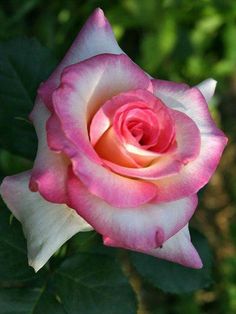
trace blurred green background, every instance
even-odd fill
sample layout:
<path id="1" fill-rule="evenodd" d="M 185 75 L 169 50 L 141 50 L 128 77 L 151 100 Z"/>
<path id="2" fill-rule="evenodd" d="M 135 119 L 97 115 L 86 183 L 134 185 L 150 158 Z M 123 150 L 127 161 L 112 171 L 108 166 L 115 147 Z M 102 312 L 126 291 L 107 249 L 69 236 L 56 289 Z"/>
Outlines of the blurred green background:
<path id="1" fill-rule="evenodd" d="M 49 47 L 59 60 L 64 54 L 70 45 L 86 19 L 96 7 L 101 7 L 110 21 L 120 46 L 133 60 L 154 77 L 188 83 L 194 85 L 209 77 L 216 79 L 218 83 L 216 94 L 210 106 L 213 115 L 218 124 L 229 137 L 229 143 L 220 166 L 209 184 L 200 194 L 200 203 L 199 208 L 192 222 L 209 240 L 214 256 L 213 283 L 209 288 L 185 295 L 173 295 L 154 290 L 147 283 L 140 283 L 134 274 L 133 282 L 140 299 L 140 313 L 164 314 L 181 313 L 201 314 L 206 313 L 214 314 L 221 313 L 230 314 L 236 313 L 236 223 L 235 219 L 236 189 L 236 83 L 236 0 L 204 0 L 200 1 L 178 0 L 128 0 L 112 1 L 108 0 L 100 1 L 93 0 L 79 1 L 10 0 L 6 1 L 2 0 L 0 4 L 0 40 L 4 41 L 17 36 L 25 36 L 36 37 L 44 46 Z M 30 161 L 11 155 L 7 151 L 0 150 L 0 171 L 2 175 L 14 173 L 30 166 Z"/>

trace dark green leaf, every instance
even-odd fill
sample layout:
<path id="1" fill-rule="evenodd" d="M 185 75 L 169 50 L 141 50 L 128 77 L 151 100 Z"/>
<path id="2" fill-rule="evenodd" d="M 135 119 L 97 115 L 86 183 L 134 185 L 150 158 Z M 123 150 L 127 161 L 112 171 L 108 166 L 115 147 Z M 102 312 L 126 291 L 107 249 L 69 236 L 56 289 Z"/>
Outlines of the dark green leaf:
<path id="1" fill-rule="evenodd" d="M 156 287 L 161 289 L 167 292 L 178 293 L 184 293 L 193 291 L 202 288 L 209 286 L 212 282 L 211 277 L 211 256 L 207 242 L 207 241 L 201 234 L 196 231 L 191 232 L 192 241 L 194 245 L 199 253 L 202 259 L 204 267 L 198 270 L 194 269 L 187 268 L 177 264 L 155 258 L 155 257 L 137 253 L 131 253 L 132 261 L 137 271 L 148 281 Z"/>
<path id="2" fill-rule="evenodd" d="M 33 158 L 36 151 L 36 137 L 32 126 L 28 119 L 28 115 L 32 110 L 37 88 L 41 82 L 47 78 L 55 65 L 55 60 L 47 49 L 43 47 L 34 39 L 19 38 L 5 43 L 0 43 L 0 131 L 0 144 L 6 149 L 21 156 L 29 158 Z"/>
<path id="3" fill-rule="evenodd" d="M 79 255 L 72 258 L 68 258 L 60 267 L 55 274 L 54 282 L 55 288 L 67 312 L 71 314 L 76 314 L 80 313 L 87 314 L 135 314 L 137 310 L 135 297 L 126 277 L 123 274 L 118 264 L 115 259 L 105 255 L 84 254 L 80 253 Z"/>
<path id="4" fill-rule="evenodd" d="M 6 314 L 62 314 L 66 314 L 61 303 L 57 300 L 56 295 L 54 295 L 48 290 L 43 287 L 41 288 L 23 288 L 25 289 L 19 288 L 0 288 L 0 312 Z"/>
<path id="5" fill-rule="evenodd" d="M 33 313 L 31 314 L 35 313 L 32 311 L 39 296 L 41 292 L 40 289 L 31 289 L 13 288 L 9 289 L 5 288 L 5 289 L 1 288 L 3 289 L 0 289 L 0 305 L 1 313 L 8 314 L 26 314 Z"/>
<path id="6" fill-rule="evenodd" d="M 48 288 L 44 289 L 46 290 L 42 290 L 42 292 L 38 299 L 36 300 L 37 302 L 32 312 L 28 312 L 27 314 L 66 314 L 66 312 L 64 309 L 64 307 L 59 298 L 53 291 Z"/>
<path id="7" fill-rule="evenodd" d="M 9 284 L 16 281 L 29 279 L 35 276 L 34 272 L 32 268 L 28 266 L 26 247 L 26 243 L 25 239 L 23 235 L 21 225 L 14 218 L 10 221 L 10 213 L 7 209 L 3 208 L 2 202 L 1 204 L 0 213 L 0 266 L 0 283 Z"/>

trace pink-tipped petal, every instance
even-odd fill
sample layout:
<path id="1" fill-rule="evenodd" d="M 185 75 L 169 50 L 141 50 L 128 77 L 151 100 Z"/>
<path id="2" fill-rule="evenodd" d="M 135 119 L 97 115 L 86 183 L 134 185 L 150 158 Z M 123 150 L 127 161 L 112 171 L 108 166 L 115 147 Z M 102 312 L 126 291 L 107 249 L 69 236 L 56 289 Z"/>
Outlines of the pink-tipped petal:
<path id="1" fill-rule="evenodd" d="M 188 222 L 195 210 L 197 203 L 197 199 L 196 195 L 173 202 L 158 204 L 154 204 L 150 203 L 145 205 L 134 208 L 117 208 L 110 205 L 101 199 L 91 194 L 87 190 L 76 177 L 71 173 L 68 186 L 69 206 L 75 208 L 81 216 L 93 226 L 96 231 L 107 237 L 122 243 L 122 247 L 135 249 L 150 250 L 156 248 L 180 230 Z"/>
<path id="2" fill-rule="evenodd" d="M 204 97 L 207 103 L 209 102 L 214 94 L 217 82 L 217 81 L 213 80 L 215 79 L 210 78 L 205 80 L 204 81 L 197 85 L 196 86 L 200 91 Z"/>
<path id="3" fill-rule="evenodd" d="M 63 59 L 49 78 L 46 82 L 41 85 L 38 91 L 40 95 L 50 109 L 52 104 L 51 100 L 51 96 L 53 91 L 59 84 L 61 74 L 65 67 L 79 62 L 100 54 L 108 53 L 115 54 L 120 54 L 124 53 L 120 48 L 115 38 L 111 27 L 102 10 L 98 7 L 92 14 L 84 25 L 82 29 L 79 33 L 75 40 Z"/>
<path id="4" fill-rule="evenodd" d="M 78 155 L 72 158 L 73 170 L 76 175 L 83 183 L 89 191 L 91 193 L 97 196 L 111 205 L 119 208 L 123 208 L 130 207 L 134 208 L 150 201 L 156 197 L 158 191 L 156 185 L 150 182 L 141 181 L 121 176 L 102 166 L 92 161 L 86 156 L 82 154 Z"/>
<path id="5" fill-rule="evenodd" d="M 156 202 L 166 201 L 171 200 L 175 200 L 198 192 L 200 188 L 207 184 L 214 172 L 218 164 L 225 146 L 228 140 L 223 136 L 206 135 L 201 137 L 201 147 L 199 155 L 196 159 L 190 162 L 182 168 L 179 173 L 170 177 L 161 179 L 156 181 L 158 189 L 158 193 L 156 198 Z"/>
<path id="6" fill-rule="evenodd" d="M 66 190 L 67 170 L 69 162 L 66 156 L 54 152 L 50 150 L 47 143 L 46 126 L 46 122 L 50 115 L 50 113 L 38 96 L 33 112 L 31 114 L 31 118 L 35 127 L 38 139 L 38 147 L 37 154 L 32 171 L 32 175 L 29 183 L 31 191 L 37 191 L 47 200 L 51 202 L 58 203 L 66 203 Z"/>
<path id="7" fill-rule="evenodd" d="M 182 93 L 190 88 L 189 85 L 188 85 L 184 83 L 179 83 L 170 81 L 155 79 L 152 80 L 152 81 L 154 85 L 154 90 L 160 90 L 168 94 L 171 93 L 180 94 L 178 93 L 182 94 Z"/>
<path id="8" fill-rule="evenodd" d="M 152 80 L 153 87 L 155 95 L 161 99 L 167 106 L 178 111 L 182 112 L 187 115 L 195 122 L 199 129 L 201 133 L 215 134 L 221 136 L 224 134 L 216 126 L 210 114 L 206 100 L 203 95 L 197 87 L 181 89 L 172 88 L 172 82 L 167 82 L 161 85 L 159 80 Z"/>
<path id="9" fill-rule="evenodd" d="M 192 119 L 183 113 L 176 110 L 171 110 L 172 117 L 175 122 L 176 138 L 176 146 L 177 146 L 172 158 L 178 160 L 183 164 L 187 164 L 188 162 L 197 158 L 199 154 L 201 145 L 201 141 L 200 132 L 197 126 Z"/>
<path id="10" fill-rule="evenodd" d="M 179 172 L 183 165 L 180 161 L 176 160 L 175 160 L 169 156 L 163 156 L 165 157 L 160 157 L 158 158 L 147 166 L 146 167 L 132 168 L 125 167 L 118 164 L 116 164 L 107 160 L 103 160 L 104 164 L 112 170 L 118 174 L 123 175 L 129 177 L 142 179 L 147 180 L 147 182 L 151 180 L 155 180 L 159 179 L 163 177 L 167 177 L 175 174 Z"/>
<path id="11" fill-rule="evenodd" d="M 165 83 L 164 85 L 159 83 L 157 80 L 153 80 L 154 94 L 158 97 L 168 106 L 189 116 L 196 124 L 200 132 L 201 142 L 199 155 L 182 168 L 179 173 L 169 178 L 164 178 L 156 181 L 159 193 L 156 199 L 157 202 L 178 199 L 188 195 L 194 194 L 208 182 L 213 174 L 218 164 L 227 141 L 227 139 L 222 131 L 217 128 L 210 115 L 206 101 L 201 92 L 196 88 L 191 88 L 179 91 L 174 88 L 171 88 L 172 84 Z"/>
<path id="12" fill-rule="evenodd" d="M 166 241 L 158 248 L 150 250 L 134 250 L 136 251 L 154 256 L 158 258 L 166 260 L 183 265 L 183 266 L 196 269 L 200 269 L 203 265 L 200 257 L 198 253 L 191 242 L 190 236 L 188 228 L 188 224 L 186 226 Z M 104 237 L 103 240 L 105 245 L 115 247 L 123 247 L 123 244 L 108 237 Z"/>
<path id="13" fill-rule="evenodd" d="M 22 223 L 24 233 L 27 239 L 28 255 L 29 264 L 37 271 L 41 268 L 56 251 L 69 239 L 75 234 L 81 231 L 88 231 L 93 228 L 88 224 L 72 209 L 65 205 L 52 204 L 42 198 L 39 193 L 34 193 L 29 190 L 28 186 L 31 173 L 29 171 L 17 175 L 5 178 L 1 186 L 0 191 L 2 197 L 15 217 Z"/>

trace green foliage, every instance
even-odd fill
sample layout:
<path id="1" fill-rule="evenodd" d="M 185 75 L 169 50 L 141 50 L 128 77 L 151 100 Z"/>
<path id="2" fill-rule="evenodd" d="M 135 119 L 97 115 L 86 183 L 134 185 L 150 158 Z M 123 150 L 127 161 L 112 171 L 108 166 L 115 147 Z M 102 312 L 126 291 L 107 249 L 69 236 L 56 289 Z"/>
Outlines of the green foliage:
<path id="1" fill-rule="evenodd" d="M 34 313 L 34 310 L 35 304 L 41 292 L 38 288 L 34 289 L 30 289 L 28 288 L 24 289 L 23 290 L 21 286 L 20 288 L 0 288 L 0 305 L 2 313 L 7 314 L 25 314 Z"/>
<path id="2" fill-rule="evenodd" d="M 117 314 L 136 314 L 136 303 L 134 294 L 127 280 L 122 273 L 119 265 L 114 258 L 98 254 L 97 255 L 81 253 L 76 256 L 67 259 L 58 269 L 55 273 L 54 282 L 58 294 L 64 305 L 67 312 L 72 314 L 80 313 L 99 314 L 101 313 L 108 314 L 112 313 Z"/>
<path id="3" fill-rule="evenodd" d="M 32 110 L 37 88 L 41 82 L 48 77 L 55 65 L 55 60 L 47 49 L 43 47 L 34 39 L 29 40 L 25 38 L 19 38 L 0 45 L 0 129 L 0 145 L 12 152 L 21 156 L 31 158 L 35 157 L 36 147 L 36 139 L 34 130 L 28 119 L 28 115 Z"/>
<path id="4" fill-rule="evenodd" d="M 0 219 L 0 273 L 0 277 L 1 281 L 6 282 L 10 279 L 15 281 L 22 280 L 31 279 L 34 275 L 34 271 L 27 266 L 27 261 L 25 240 L 22 234 L 21 227 L 16 221 L 15 219 L 10 220 L 10 219 L 9 212 L 7 209 L 2 209 L 3 205 L 1 202 Z"/>

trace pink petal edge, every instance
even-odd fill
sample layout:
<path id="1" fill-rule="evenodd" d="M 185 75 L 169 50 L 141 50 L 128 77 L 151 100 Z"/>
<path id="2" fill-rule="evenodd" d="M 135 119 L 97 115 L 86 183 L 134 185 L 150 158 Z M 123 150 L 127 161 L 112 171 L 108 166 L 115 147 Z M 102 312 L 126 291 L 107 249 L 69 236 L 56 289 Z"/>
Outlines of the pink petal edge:
<path id="1" fill-rule="evenodd" d="M 41 96 L 45 103 L 48 107 L 50 109 L 52 105 L 52 101 L 51 97 L 52 93 L 59 84 L 60 76 L 64 69 L 68 66 L 82 61 L 94 56 L 105 53 L 120 54 L 124 53 L 120 48 L 115 38 L 111 27 L 103 12 L 100 8 L 97 8 L 91 15 L 86 22 L 63 59 L 54 71 L 46 82 L 42 83 L 38 90 L 39 95 Z"/>
<path id="2" fill-rule="evenodd" d="M 103 235 L 121 243 L 123 248 L 130 248 L 140 250 L 152 250 L 159 246 L 183 228 L 192 216 L 197 206 L 197 196 L 195 195 L 173 202 L 159 204 L 151 203 L 133 208 L 128 207 L 124 208 L 113 207 L 101 199 L 91 194 L 77 178 L 71 173 L 69 177 L 68 191 L 69 201 L 68 205 L 76 210 L 86 221 L 93 226 L 95 230 Z"/>

